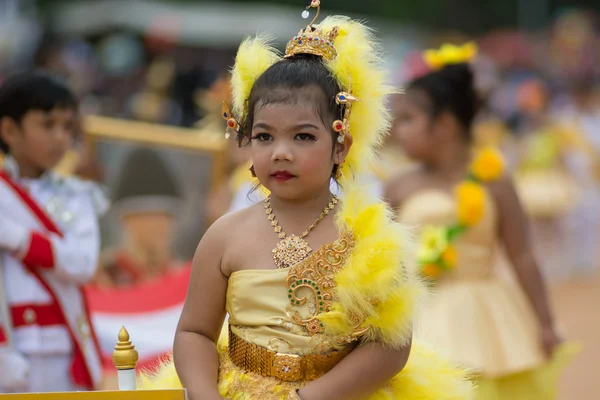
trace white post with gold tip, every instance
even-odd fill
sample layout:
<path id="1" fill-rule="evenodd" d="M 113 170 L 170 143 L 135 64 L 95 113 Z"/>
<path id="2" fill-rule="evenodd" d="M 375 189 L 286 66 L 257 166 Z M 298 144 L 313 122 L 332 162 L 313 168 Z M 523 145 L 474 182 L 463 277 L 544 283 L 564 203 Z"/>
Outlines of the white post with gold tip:
<path id="1" fill-rule="evenodd" d="M 113 362 L 118 371 L 118 382 L 119 390 L 136 390 L 136 371 L 135 371 L 138 359 L 138 353 L 130 340 L 130 336 L 124 326 L 120 330 L 118 337 L 118 341 L 114 349 L 115 349 L 112 355 Z"/>

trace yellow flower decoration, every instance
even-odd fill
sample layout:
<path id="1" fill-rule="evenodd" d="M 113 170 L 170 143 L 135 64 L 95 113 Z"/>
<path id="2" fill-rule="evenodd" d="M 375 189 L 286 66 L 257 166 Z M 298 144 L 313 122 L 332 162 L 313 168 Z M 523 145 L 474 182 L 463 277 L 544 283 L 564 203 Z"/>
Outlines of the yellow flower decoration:
<path id="1" fill-rule="evenodd" d="M 448 245 L 448 246 L 441 256 L 441 260 L 446 268 L 453 268 L 456 266 L 457 260 L 457 252 L 455 248 L 451 245 Z"/>
<path id="2" fill-rule="evenodd" d="M 420 246 L 417 255 L 419 261 L 423 263 L 431 263 L 437 261 L 440 256 L 446 249 L 448 245 L 447 231 L 444 227 L 428 226 L 422 230 L 420 237 Z"/>
<path id="3" fill-rule="evenodd" d="M 435 264 L 427 264 L 423 266 L 423 274 L 428 277 L 431 278 L 436 278 L 440 275 L 441 271 L 439 267 Z"/>
<path id="4" fill-rule="evenodd" d="M 457 46 L 450 44 L 444 44 L 439 50 L 431 49 L 424 52 L 423 57 L 428 66 L 434 70 L 438 70 L 449 65 L 462 63 L 466 63 L 474 59 L 478 51 L 478 47 L 473 41 L 462 46 Z"/>
<path id="5" fill-rule="evenodd" d="M 485 193 L 480 184 L 470 181 L 465 181 L 456 186 L 455 193 L 457 200 L 456 204 L 458 220 L 461 225 L 468 226 L 472 226 L 478 223 L 484 215 Z"/>
<path id="6" fill-rule="evenodd" d="M 501 177 L 504 172 L 504 160 L 499 151 L 492 147 L 488 147 L 481 149 L 471 165 L 470 170 L 473 176 L 480 181 L 487 182 L 495 180 Z"/>
<path id="7" fill-rule="evenodd" d="M 456 212 L 457 222 L 447 226 L 428 226 L 423 229 L 420 236 L 420 246 L 417 254 L 418 260 L 422 267 L 423 275 L 435 279 L 445 271 L 450 271 L 456 267 L 458 255 L 456 248 L 452 246 L 452 242 L 465 233 L 468 229 L 481 221 L 485 212 L 487 194 L 485 190 L 484 183 L 501 177 L 504 171 L 504 162 L 500 153 L 491 147 L 484 147 L 477 155 L 472 163 L 469 176 L 455 187 Z"/>

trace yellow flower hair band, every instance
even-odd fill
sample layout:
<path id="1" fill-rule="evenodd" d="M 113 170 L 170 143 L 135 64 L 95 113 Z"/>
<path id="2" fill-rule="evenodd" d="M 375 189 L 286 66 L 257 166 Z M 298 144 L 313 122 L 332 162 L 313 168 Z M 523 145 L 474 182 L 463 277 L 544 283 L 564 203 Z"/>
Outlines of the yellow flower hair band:
<path id="1" fill-rule="evenodd" d="M 476 56 L 478 52 L 478 45 L 472 41 L 461 46 L 458 46 L 450 44 L 443 44 L 439 50 L 433 49 L 428 50 L 423 53 L 423 58 L 427 65 L 433 70 L 439 70 L 449 65 L 467 63 L 473 60 Z"/>

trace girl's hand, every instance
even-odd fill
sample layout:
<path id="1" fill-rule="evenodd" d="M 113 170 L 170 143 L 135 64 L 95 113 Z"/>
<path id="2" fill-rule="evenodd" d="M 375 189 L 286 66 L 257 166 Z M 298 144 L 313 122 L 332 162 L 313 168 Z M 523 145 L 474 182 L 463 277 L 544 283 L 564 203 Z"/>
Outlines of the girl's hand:
<path id="1" fill-rule="evenodd" d="M 200 393 L 192 394 L 188 392 L 188 399 L 191 400 L 232 400 L 229 398 L 225 399 L 222 397 L 218 395 L 214 396 L 207 396 L 206 393 Z"/>
<path id="2" fill-rule="evenodd" d="M 541 340 L 542 346 L 545 354 L 548 358 L 552 357 L 554 351 L 558 345 L 562 342 L 562 338 L 557 334 L 554 328 L 544 328 L 542 331 Z"/>

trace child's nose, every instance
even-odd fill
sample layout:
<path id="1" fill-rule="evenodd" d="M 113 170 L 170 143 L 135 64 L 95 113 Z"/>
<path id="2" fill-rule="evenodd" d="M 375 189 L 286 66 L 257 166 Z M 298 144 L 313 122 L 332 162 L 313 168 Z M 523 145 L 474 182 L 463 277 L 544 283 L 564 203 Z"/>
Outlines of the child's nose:
<path id="1" fill-rule="evenodd" d="M 293 161 L 293 154 L 291 150 L 290 146 L 285 143 L 279 143 L 274 146 L 274 150 L 272 156 L 272 160 L 275 161 L 283 161 L 281 160 L 289 161 Z"/>
<path id="2" fill-rule="evenodd" d="M 55 137 L 57 141 L 64 142 L 62 143 L 67 143 L 71 141 L 73 134 L 72 130 L 63 127 L 59 127 L 61 128 L 56 129 Z"/>

